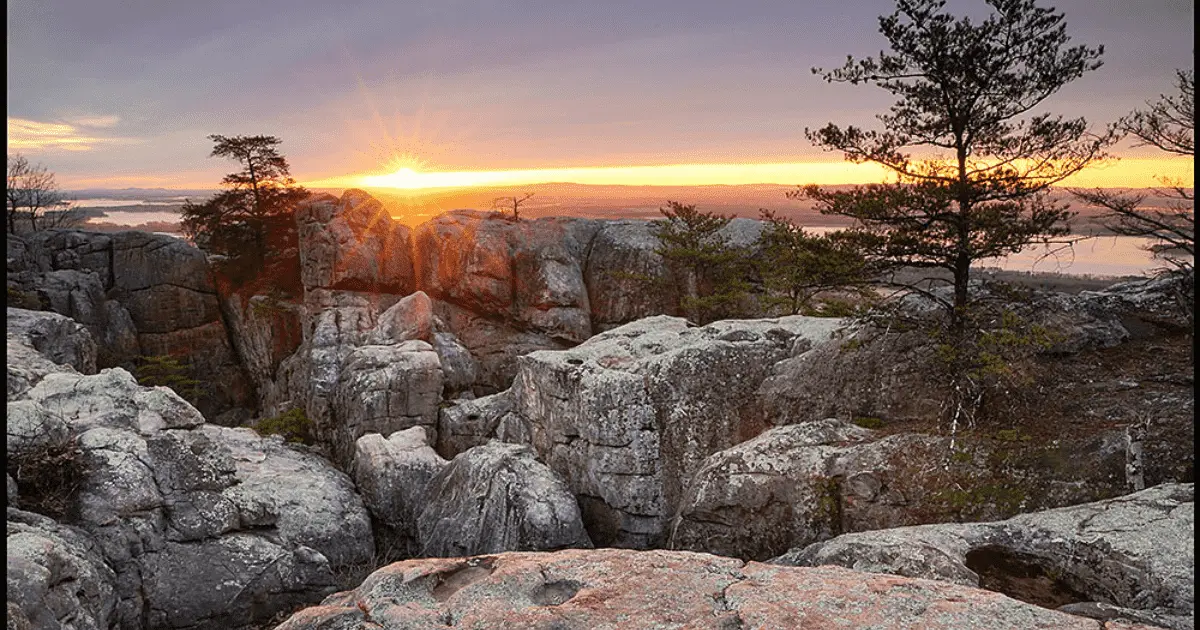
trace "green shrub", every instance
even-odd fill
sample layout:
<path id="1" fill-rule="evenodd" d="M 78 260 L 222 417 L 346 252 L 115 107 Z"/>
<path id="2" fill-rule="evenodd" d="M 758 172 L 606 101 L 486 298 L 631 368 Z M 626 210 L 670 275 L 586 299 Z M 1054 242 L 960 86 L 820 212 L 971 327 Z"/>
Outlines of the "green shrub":
<path id="1" fill-rule="evenodd" d="M 20 290 L 12 285 L 7 285 L 7 291 L 6 306 L 31 310 L 46 310 L 41 298 L 36 292 Z"/>
<path id="2" fill-rule="evenodd" d="M 253 428 L 261 435 L 281 435 L 287 442 L 311 445 L 315 442 L 313 432 L 313 422 L 307 416 L 302 408 L 293 408 L 285 412 L 273 417 L 259 420 Z"/>
<path id="3" fill-rule="evenodd" d="M 167 355 L 156 355 L 154 356 L 142 356 L 138 358 L 134 373 L 138 383 L 143 386 L 167 386 L 194 406 L 203 393 L 202 382 L 191 377 L 191 367 L 180 362 L 177 358 Z"/>
<path id="4" fill-rule="evenodd" d="M 852 423 L 863 428 L 872 429 L 881 429 L 885 423 L 881 418 L 869 416 L 858 416 L 853 418 Z"/>

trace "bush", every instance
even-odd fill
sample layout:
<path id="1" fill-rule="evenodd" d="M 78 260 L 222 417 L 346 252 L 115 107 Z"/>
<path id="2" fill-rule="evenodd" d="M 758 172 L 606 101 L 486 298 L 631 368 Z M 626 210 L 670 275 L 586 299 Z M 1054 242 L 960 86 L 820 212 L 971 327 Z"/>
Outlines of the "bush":
<path id="1" fill-rule="evenodd" d="M 40 296 L 35 291 L 24 291 L 17 288 L 12 285 L 7 285 L 7 291 L 6 306 L 31 310 L 47 310 Z"/>
<path id="2" fill-rule="evenodd" d="M 255 431 L 261 435 L 280 435 L 288 442 L 310 445 L 314 444 L 313 423 L 307 416 L 302 408 L 293 408 L 276 416 L 259 420 L 254 427 Z"/>
<path id="3" fill-rule="evenodd" d="M 75 438 L 66 441 L 42 444 L 15 454 L 7 461 L 6 470 L 16 482 L 22 509 L 34 512 L 59 520 L 66 516 L 67 510 L 83 481 L 84 469 Z"/>
<path id="4" fill-rule="evenodd" d="M 177 358 L 166 355 L 140 356 L 134 371 L 135 377 L 140 386 L 163 386 L 167 387 L 195 406 L 203 393 L 202 382 L 191 377 L 191 367 L 181 363 Z"/>

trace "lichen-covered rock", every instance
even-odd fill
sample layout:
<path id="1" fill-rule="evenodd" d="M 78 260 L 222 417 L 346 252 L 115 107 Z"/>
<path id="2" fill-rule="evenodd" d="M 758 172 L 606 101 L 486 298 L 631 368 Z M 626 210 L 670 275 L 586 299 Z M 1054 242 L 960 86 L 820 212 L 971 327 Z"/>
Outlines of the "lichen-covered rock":
<path id="1" fill-rule="evenodd" d="M 391 434 L 396 431 L 422 425 L 435 432 L 442 391 L 442 374 L 439 357 L 427 342 L 414 340 L 387 346 L 365 345 L 353 349 L 344 361 L 332 402 L 333 425 L 327 435 L 335 460 L 347 466 L 352 461 L 355 440 L 369 433 Z"/>
<path id="2" fill-rule="evenodd" d="M 375 327 L 366 335 L 365 343 L 379 345 L 393 344 L 413 340 L 433 341 L 433 333 L 435 326 L 432 300 L 422 291 L 418 291 L 403 298 L 379 315 Z"/>
<path id="3" fill-rule="evenodd" d="M 11 401 L 18 398 L 34 386 L 48 374 L 75 371 L 70 367 L 56 363 L 48 359 L 22 339 L 9 334 L 6 340 L 6 378 L 7 400 Z"/>
<path id="4" fill-rule="evenodd" d="M 15 338 L 27 344 L 53 362 L 70 366 L 81 373 L 92 374 L 96 372 L 97 347 L 95 342 L 87 329 L 75 320 L 52 312 L 42 311 L 34 311 L 8 307 L 6 315 L 7 326 L 6 333 L 11 338 Z"/>
<path id="5" fill-rule="evenodd" d="M 502 442 L 526 444 L 532 440 L 525 422 L 514 410 L 511 389 L 500 393 L 471 400 L 460 400 L 440 410 L 437 437 L 437 450 L 443 457 L 452 458 L 473 447 L 485 444 L 494 439 Z"/>
<path id="6" fill-rule="evenodd" d="M 368 516 L 349 478 L 319 458 L 284 446 L 279 438 L 262 438 L 250 431 L 205 425 L 201 414 L 167 388 L 140 388 L 128 373 L 116 367 L 88 377 L 74 372 L 51 372 L 8 404 L 10 462 L 43 452 L 56 456 L 54 478 L 68 484 L 54 490 L 46 479 L 14 473 L 23 504 L 29 509 L 49 509 L 94 539 L 96 550 L 113 574 L 110 622 L 99 627 L 237 628 L 266 621 L 279 612 L 331 593 L 336 572 L 368 563 L 375 552 Z M 39 605 L 23 599 L 16 606 Z"/>
<path id="7" fill-rule="evenodd" d="M 354 480 L 366 506 L 373 517 L 376 542 L 380 557 L 387 559 L 397 559 L 417 556 L 421 549 L 417 533 L 417 519 L 425 503 L 426 488 L 432 478 L 444 469 L 449 462 L 439 457 L 430 445 L 424 428 L 419 426 L 395 432 L 386 438 L 379 434 L 364 435 L 357 440 L 354 461 Z"/>
<path id="8" fill-rule="evenodd" d="M 961 435 L 954 444 L 948 436 L 903 433 L 880 437 L 875 432 L 833 418 L 771 429 L 753 439 L 709 456 L 691 479 L 672 528 L 670 547 L 761 560 L 783 553 L 787 549 L 824 540 L 841 533 L 937 522 L 1004 518 L 1020 512 L 1076 504 L 1125 493 L 1125 439 L 1120 430 L 1089 437 L 1069 437 L 1052 444 Z"/>
<path id="9" fill-rule="evenodd" d="M 1118 608 L 1122 617 L 1172 628 L 1192 628 L 1194 620 L 1194 484 L 1166 484 L 1110 500 L 1020 515 L 1000 522 L 926 525 L 842 535 L 832 540 L 789 552 L 771 562 L 797 566 L 840 565 L 858 570 L 934 579 L 997 590 L 1044 605 L 1052 606 L 1091 601 Z"/>
<path id="10" fill-rule="evenodd" d="M 305 287 L 406 295 L 414 289 L 409 228 L 393 220 L 379 201 L 361 190 L 347 190 L 339 200 L 328 195 L 318 196 L 300 204 L 295 214 L 300 237 L 301 278 Z"/>
<path id="11" fill-rule="evenodd" d="M 443 397 L 449 399 L 464 393 L 473 395 L 472 389 L 477 380 L 479 370 L 478 365 L 471 353 L 454 334 L 446 332 L 436 332 L 433 336 L 432 344 L 441 364 L 444 379 L 443 388 Z"/>
<path id="12" fill-rule="evenodd" d="M 673 291 L 659 288 L 671 286 L 668 270 L 662 256 L 656 251 L 662 245 L 652 232 L 648 221 L 625 220 L 603 222 L 590 247 L 585 270 L 585 279 L 592 311 L 593 327 L 597 333 L 641 318 L 664 314 L 675 314 L 678 298 Z"/>
<path id="13" fill-rule="evenodd" d="M 580 502 L 591 535 L 596 544 L 641 547 L 662 544 L 666 521 L 673 515 L 687 480 L 706 456 L 755 436 L 767 427 L 750 413 L 754 393 L 775 362 L 805 352 L 812 344 L 824 341 L 842 324 L 842 320 L 800 317 L 718 322 L 699 328 L 690 327 L 683 319 L 663 316 L 641 320 L 603 333 L 566 352 L 535 352 L 520 359 L 520 370 L 511 392 L 514 408 L 530 432 L 530 441 L 545 463 L 563 477 Z"/>
<path id="14" fill-rule="evenodd" d="M 9 628 L 71 628 L 79 630 L 107 630 L 116 622 L 115 607 L 115 576 L 88 535 L 77 528 L 59 524 L 47 517 L 11 508 L 7 510 L 7 623 Z"/>
<path id="15" fill-rule="evenodd" d="M 580 518 L 579 508 L 563 481 L 548 468 L 536 460 L 534 453 L 528 446 L 492 442 L 471 449 L 457 457 L 430 481 L 426 493 L 426 503 L 418 518 L 418 532 L 424 556 L 450 557 L 507 551 L 542 550 L 592 546 Z"/>
<path id="16" fill-rule="evenodd" d="M 1048 629 L 1097 630 L 1125 628 L 1030 605 L 992 592 L 949 583 L 857 572 L 838 567 L 800 568 L 773 566 L 690 552 L 602 549 L 560 551 L 552 553 L 510 553 L 466 559 L 428 559 L 403 561 L 376 571 L 357 589 L 329 597 L 321 605 L 298 612 L 280 626 L 278 630 L 349 630 L 372 622 L 386 628 L 558 628 L 565 630 L 615 628 L 854 628 L 957 630 Z"/>

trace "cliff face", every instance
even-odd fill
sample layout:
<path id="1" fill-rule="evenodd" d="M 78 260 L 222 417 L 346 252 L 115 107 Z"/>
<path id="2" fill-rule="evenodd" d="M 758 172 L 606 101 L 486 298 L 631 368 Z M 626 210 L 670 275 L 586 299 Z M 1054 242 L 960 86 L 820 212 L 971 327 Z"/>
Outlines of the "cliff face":
<path id="1" fill-rule="evenodd" d="M 10 236 L 8 250 L 8 283 L 11 291 L 26 297 L 37 306 L 68 316 L 88 328 L 97 344 L 98 368 L 131 364 L 143 356 L 169 355 L 189 362 L 193 374 L 202 375 L 207 385 L 196 404 L 210 418 L 232 409 L 253 404 L 253 391 L 234 352 L 220 312 L 217 295 L 204 253 L 177 238 L 140 232 L 104 234 L 70 230 L 52 230 L 20 237 Z"/>

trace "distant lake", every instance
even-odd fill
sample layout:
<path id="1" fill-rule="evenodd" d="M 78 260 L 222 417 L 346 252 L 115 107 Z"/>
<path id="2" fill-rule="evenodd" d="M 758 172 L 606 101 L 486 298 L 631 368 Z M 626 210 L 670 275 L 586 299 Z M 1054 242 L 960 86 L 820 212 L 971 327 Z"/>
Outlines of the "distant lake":
<path id="1" fill-rule="evenodd" d="M 156 206 L 176 206 L 183 203 L 185 199 L 181 197 L 179 198 L 169 198 L 149 200 L 129 200 L 97 198 L 72 200 L 73 205 L 82 208 L 128 207 L 129 206 L 144 206 L 152 208 Z"/>
<path id="2" fill-rule="evenodd" d="M 104 211 L 105 216 L 92 218 L 89 222 L 96 223 L 109 223 L 124 226 L 134 226 L 151 222 L 158 222 L 179 223 L 182 215 L 177 211 L 160 211 L 152 210 L 156 204 L 146 204 L 147 211 L 108 210 Z M 121 206 L 127 206 L 132 204 L 122 202 Z M 105 206 L 92 206 L 102 208 Z"/>

